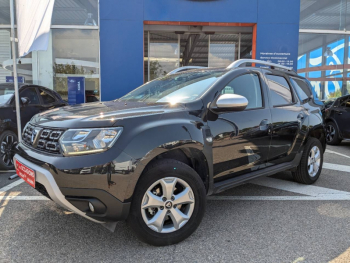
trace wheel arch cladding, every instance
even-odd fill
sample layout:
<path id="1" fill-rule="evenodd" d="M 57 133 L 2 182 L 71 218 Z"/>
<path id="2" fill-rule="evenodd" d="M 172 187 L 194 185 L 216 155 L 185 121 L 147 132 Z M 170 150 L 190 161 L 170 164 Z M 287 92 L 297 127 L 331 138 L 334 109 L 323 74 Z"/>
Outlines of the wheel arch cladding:
<path id="1" fill-rule="evenodd" d="M 321 142 L 323 149 L 324 152 L 326 148 L 326 144 L 325 131 L 323 126 L 321 127 L 319 126 L 314 128 L 309 131 L 309 137 L 315 138 L 319 140 Z M 304 144 L 305 146 L 306 142 L 306 140 Z"/>

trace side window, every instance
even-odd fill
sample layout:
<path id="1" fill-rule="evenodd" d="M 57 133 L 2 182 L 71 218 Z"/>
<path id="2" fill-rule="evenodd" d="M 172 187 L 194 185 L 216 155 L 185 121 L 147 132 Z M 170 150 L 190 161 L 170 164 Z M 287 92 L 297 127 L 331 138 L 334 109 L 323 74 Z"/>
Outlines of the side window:
<path id="1" fill-rule="evenodd" d="M 350 108 L 350 97 L 347 97 L 341 100 L 340 101 L 340 106 L 338 107 L 349 108 Z"/>
<path id="2" fill-rule="evenodd" d="M 263 105 L 262 98 L 262 94 L 260 82 L 259 77 L 258 75 L 254 73 L 249 73 L 251 74 L 246 74 L 238 77 L 232 80 L 221 92 L 221 94 L 237 94 L 246 97 L 248 101 L 248 104 L 246 108 L 247 109 L 261 108 Z"/>
<path id="3" fill-rule="evenodd" d="M 289 87 L 288 83 L 284 77 L 273 75 L 266 75 L 267 78 L 269 83 L 272 105 L 275 106 L 292 104 L 293 103 L 293 99 L 290 87 Z"/>
<path id="4" fill-rule="evenodd" d="M 42 89 L 39 88 L 40 95 L 42 99 L 44 104 L 51 104 L 55 102 L 56 101 L 54 97 L 50 94 Z"/>
<path id="5" fill-rule="evenodd" d="M 21 92 L 20 93 L 20 98 L 24 97 L 29 98 L 29 105 L 41 104 L 40 103 L 39 98 L 38 96 L 35 88 L 24 88 L 26 89 Z"/>
<path id="6" fill-rule="evenodd" d="M 291 78 L 291 80 L 292 84 L 295 89 L 296 93 L 297 93 L 300 100 L 303 101 L 311 97 L 312 93 L 312 92 L 309 87 L 303 80 L 295 78 Z"/>

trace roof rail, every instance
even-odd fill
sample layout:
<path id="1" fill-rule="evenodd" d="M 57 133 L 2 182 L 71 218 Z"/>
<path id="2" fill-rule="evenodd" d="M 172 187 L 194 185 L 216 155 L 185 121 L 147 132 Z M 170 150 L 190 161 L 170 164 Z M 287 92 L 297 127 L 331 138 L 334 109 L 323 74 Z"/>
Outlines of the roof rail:
<path id="1" fill-rule="evenodd" d="M 274 63 L 264 61 L 260 60 L 250 59 L 241 59 L 234 62 L 227 67 L 229 69 L 238 67 L 242 65 L 242 64 L 251 63 L 255 63 L 270 66 L 272 69 L 277 68 L 278 68 L 290 71 L 294 71 L 292 67 L 288 67 Z"/>

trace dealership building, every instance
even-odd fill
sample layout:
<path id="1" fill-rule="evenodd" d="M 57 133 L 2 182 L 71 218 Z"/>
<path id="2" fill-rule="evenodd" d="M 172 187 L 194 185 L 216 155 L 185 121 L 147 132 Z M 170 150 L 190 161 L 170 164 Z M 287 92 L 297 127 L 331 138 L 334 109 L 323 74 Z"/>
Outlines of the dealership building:
<path id="1" fill-rule="evenodd" d="M 22 82 L 41 85 L 57 91 L 64 99 L 69 97 L 69 81 L 73 79 L 83 80 L 85 90 L 104 101 L 118 98 L 146 82 L 165 75 L 172 70 L 182 66 L 225 67 L 237 59 L 252 58 L 270 61 L 294 68 L 299 74 L 308 78 L 320 99 L 336 97 L 350 93 L 349 53 L 350 21 L 350 0 L 167 0 L 55 0 L 48 50 L 44 51 L 35 51 L 18 61 L 18 72 Z M 0 0 L 0 83 L 10 81 L 13 71 L 12 67 L 10 37 L 10 15 L 9 0 Z"/>

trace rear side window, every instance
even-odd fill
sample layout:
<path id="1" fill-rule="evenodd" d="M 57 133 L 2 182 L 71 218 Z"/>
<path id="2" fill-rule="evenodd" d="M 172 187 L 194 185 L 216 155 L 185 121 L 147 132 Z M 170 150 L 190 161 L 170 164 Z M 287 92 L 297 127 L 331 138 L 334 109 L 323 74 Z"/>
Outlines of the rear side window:
<path id="1" fill-rule="evenodd" d="M 259 77 L 258 75 L 254 73 L 249 73 L 251 74 L 247 74 L 237 77 L 230 82 L 221 92 L 223 94 L 235 94 L 243 96 L 247 98 L 248 102 L 246 109 L 249 109 L 260 108 L 263 106 L 261 89 Z"/>
<path id="2" fill-rule="evenodd" d="M 339 103 L 340 106 L 338 107 L 346 108 L 350 108 L 350 97 L 346 97 L 346 98 L 341 99 Z"/>
<path id="3" fill-rule="evenodd" d="M 44 105 L 45 104 L 51 104 L 55 102 L 56 101 L 54 97 L 50 94 L 44 90 L 39 88 L 40 96 L 42 97 Z"/>
<path id="4" fill-rule="evenodd" d="M 311 97 L 311 91 L 309 87 L 303 80 L 295 78 L 291 78 L 291 80 L 292 84 L 295 89 L 296 92 L 298 96 L 301 101 L 304 101 Z"/>
<path id="5" fill-rule="evenodd" d="M 284 77 L 273 75 L 266 75 L 267 78 L 269 83 L 271 97 L 272 105 L 274 106 L 278 106 L 291 104 L 293 103 L 293 99 L 290 87 L 289 87 L 288 83 Z"/>

